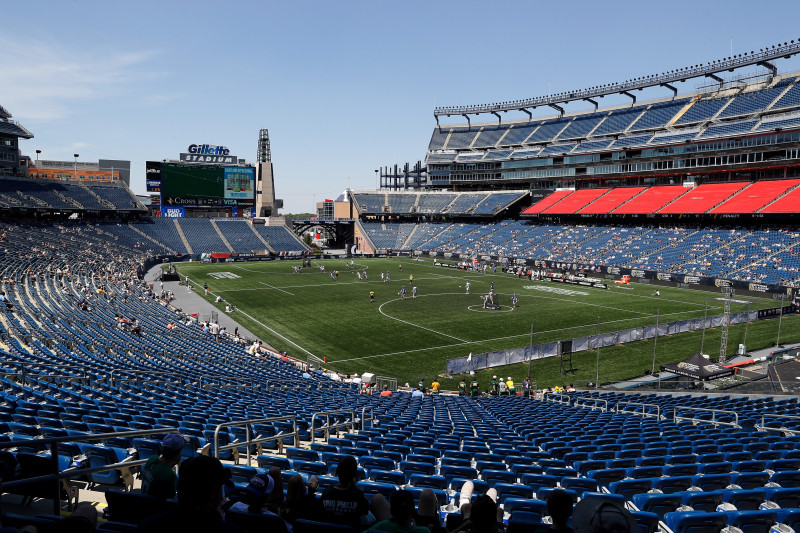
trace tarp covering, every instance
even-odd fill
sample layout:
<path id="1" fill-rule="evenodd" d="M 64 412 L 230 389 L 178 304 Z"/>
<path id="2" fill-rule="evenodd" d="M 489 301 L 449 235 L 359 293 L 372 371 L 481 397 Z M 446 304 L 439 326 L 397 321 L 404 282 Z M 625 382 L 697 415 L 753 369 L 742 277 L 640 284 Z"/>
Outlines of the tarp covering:
<path id="1" fill-rule="evenodd" d="M 724 367 L 710 361 L 699 353 L 695 353 L 684 361 L 659 366 L 661 370 L 689 377 L 698 380 L 705 381 L 725 377 L 733 374 L 733 369 Z"/>
<path id="2" fill-rule="evenodd" d="M 477 354 L 473 354 L 471 358 L 463 357 L 448 359 L 446 363 L 447 374 L 451 375 L 529 361 L 531 349 L 527 346 L 493 352 Z M 655 337 L 657 327 L 653 325 L 599 334 L 599 344 L 601 348 Z M 704 318 L 699 318 L 658 324 L 658 336 L 662 336 L 703 329 Z M 561 355 L 560 347 L 561 343 L 557 341 L 533 346 L 533 360 Z M 565 339 L 572 342 L 572 351 L 577 352 L 598 348 L 598 335 Z M 730 325 L 749 321 L 755 321 L 758 317 L 758 311 L 730 314 Z M 724 319 L 722 315 L 707 317 L 705 321 L 705 328 L 722 327 Z"/>

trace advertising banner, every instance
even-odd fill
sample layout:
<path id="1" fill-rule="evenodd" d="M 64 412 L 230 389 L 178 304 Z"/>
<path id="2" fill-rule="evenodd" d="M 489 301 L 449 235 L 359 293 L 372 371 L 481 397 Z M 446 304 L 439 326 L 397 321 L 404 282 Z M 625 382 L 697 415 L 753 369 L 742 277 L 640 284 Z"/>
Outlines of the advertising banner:
<path id="1" fill-rule="evenodd" d="M 161 206 L 161 216 L 168 218 L 185 218 L 185 208 L 181 206 Z"/>

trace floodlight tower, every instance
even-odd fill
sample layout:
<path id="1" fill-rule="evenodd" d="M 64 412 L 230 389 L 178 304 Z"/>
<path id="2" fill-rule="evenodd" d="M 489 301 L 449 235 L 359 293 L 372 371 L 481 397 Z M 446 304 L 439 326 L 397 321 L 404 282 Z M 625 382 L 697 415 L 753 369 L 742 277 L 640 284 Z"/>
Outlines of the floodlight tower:
<path id="1" fill-rule="evenodd" d="M 257 173 L 256 211 L 259 217 L 269 217 L 277 214 L 277 210 L 283 206 L 282 200 L 275 200 L 273 168 L 271 157 L 271 150 L 268 129 L 261 129 L 259 132 L 256 163 Z"/>
<path id="2" fill-rule="evenodd" d="M 256 161 L 260 163 L 266 163 L 271 162 L 271 152 L 269 136 L 268 129 L 261 129 L 259 133 L 258 144 L 257 157 Z"/>

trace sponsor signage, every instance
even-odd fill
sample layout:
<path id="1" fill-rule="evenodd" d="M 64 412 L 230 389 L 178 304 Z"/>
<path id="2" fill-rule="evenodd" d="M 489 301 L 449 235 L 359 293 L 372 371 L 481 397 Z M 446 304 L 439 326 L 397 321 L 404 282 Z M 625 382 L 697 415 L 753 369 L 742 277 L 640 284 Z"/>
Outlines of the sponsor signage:
<path id="1" fill-rule="evenodd" d="M 146 161 L 146 188 L 147 192 L 160 192 L 161 188 L 161 162 Z"/>
<path id="2" fill-rule="evenodd" d="M 169 206 L 161 206 L 161 216 L 168 218 L 185 218 L 185 207 Z"/>
<path id="3" fill-rule="evenodd" d="M 219 155 L 208 155 L 185 153 L 180 153 L 179 158 L 182 162 L 206 163 L 211 164 L 236 164 L 238 160 L 237 156 Z"/>

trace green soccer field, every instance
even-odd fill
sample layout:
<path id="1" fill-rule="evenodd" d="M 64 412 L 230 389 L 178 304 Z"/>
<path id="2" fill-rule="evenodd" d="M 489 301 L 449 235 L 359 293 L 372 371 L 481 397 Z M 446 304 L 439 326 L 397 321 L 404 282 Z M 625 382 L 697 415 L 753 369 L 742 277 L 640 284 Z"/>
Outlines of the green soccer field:
<path id="1" fill-rule="evenodd" d="M 218 294 L 225 302 L 215 305 L 222 310 L 227 302 L 239 309 L 232 316 L 265 342 L 302 360 L 311 355 L 327 359 L 328 365 L 341 373 L 372 372 L 414 384 L 422 377 L 428 382 L 445 373 L 445 359 L 529 345 L 532 324 L 535 344 L 588 335 L 602 333 L 655 323 L 658 311 L 660 323 L 702 317 L 708 304 L 708 316 L 721 313 L 721 293 L 660 287 L 660 296 L 654 296 L 655 286 L 639 284 L 612 287 L 606 290 L 522 279 L 501 272 L 481 274 L 434 266 L 432 259 L 416 260 L 407 258 L 355 259 L 355 268 L 349 268 L 345 259 L 315 260 L 299 274 L 292 272 L 298 261 L 202 264 L 183 264 L 178 267 L 181 276 L 188 275 L 201 295 L 203 283 L 208 283 L 211 303 Z M 578 371 L 569 378 L 561 377 L 559 357 L 533 361 L 531 375 L 539 387 L 582 381 L 618 381 L 643 374 L 653 363 L 653 341 L 640 341 L 601 349 L 599 369 L 594 351 L 575 354 L 573 362 Z M 701 332 L 659 337 L 655 356 L 656 364 L 678 361 L 700 350 Z M 777 338 L 778 319 L 751 323 L 747 329 L 747 344 L 750 349 L 764 347 Z M 519 381 L 527 374 L 527 362 L 478 372 L 482 384 L 494 374 L 510 376 Z M 787 317 L 782 322 L 781 342 L 800 341 L 799 317 Z M 493 281 L 502 309 L 498 311 L 483 310 L 481 296 L 488 292 Z M 703 352 L 719 356 L 720 330 L 707 330 Z M 744 324 L 730 327 L 728 353 L 733 355 L 745 336 Z M 753 309 L 775 307 L 775 300 L 749 297 Z M 445 389 L 454 387 L 462 376 L 441 380 Z M 746 310 L 746 304 L 739 303 L 732 306 L 733 313 Z M 417 298 L 412 298 L 410 276 L 418 289 Z M 355 270 L 366 271 L 368 279 L 359 281 Z M 518 308 L 510 306 L 513 292 L 518 295 Z M 381 271 L 391 274 L 388 282 L 381 281 Z M 470 282 L 472 294 L 466 294 L 465 283 Z M 369 292 L 375 292 L 375 303 L 370 303 Z M 338 271 L 338 279 L 330 279 L 331 271 Z M 405 300 L 400 295 L 402 286 L 406 289 Z"/>

